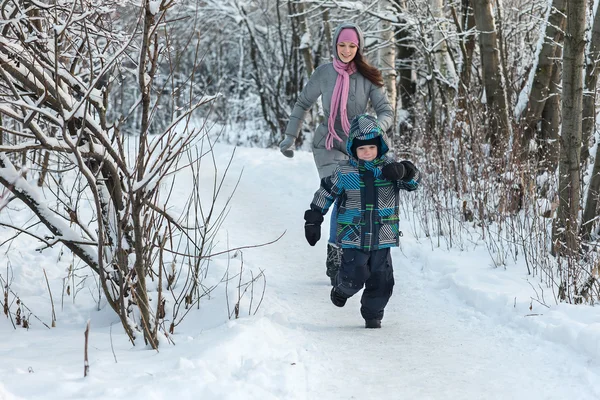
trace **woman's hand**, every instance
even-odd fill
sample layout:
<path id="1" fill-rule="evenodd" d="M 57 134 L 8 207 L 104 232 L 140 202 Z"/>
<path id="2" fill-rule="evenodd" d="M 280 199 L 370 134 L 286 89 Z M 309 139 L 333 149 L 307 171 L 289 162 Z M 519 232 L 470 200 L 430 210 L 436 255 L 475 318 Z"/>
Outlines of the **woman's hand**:
<path id="1" fill-rule="evenodd" d="M 291 159 L 294 155 L 294 151 L 291 149 L 294 147 L 296 138 L 294 136 L 288 135 L 286 134 L 284 139 L 279 143 L 279 147 L 282 154 L 287 157 Z"/>

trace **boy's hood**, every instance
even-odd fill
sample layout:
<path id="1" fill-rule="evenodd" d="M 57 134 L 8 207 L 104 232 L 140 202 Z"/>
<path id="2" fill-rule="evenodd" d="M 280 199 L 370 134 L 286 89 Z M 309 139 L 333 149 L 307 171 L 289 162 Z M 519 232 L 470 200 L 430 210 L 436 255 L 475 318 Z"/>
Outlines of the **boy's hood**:
<path id="1" fill-rule="evenodd" d="M 362 31 L 359 26 L 351 22 L 346 22 L 339 25 L 335 30 L 333 35 L 333 39 L 332 46 L 333 55 L 338 61 L 339 59 L 337 52 L 337 41 L 340 33 L 342 29 L 347 28 L 351 28 L 355 29 L 358 35 L 359 41 L 359 47 L 358 52 L 363 56 L 364 42 L 364 36 Z"/>
<path id="2" fill-rule="evenodd" d="M 363 114 L 355 117 L 352 122 L 347 143 L 347 153 L 350 157 L 354 158 L 351 150 L 352 148 L 353 141 L 358 138 L 360 140 L 367 140 L 379 137 L 381 142 L 380 154 L 378 154 L 378 159 L 384 155 L 390 150 L 384 134 L 376 119 L 369 115 Z"/>

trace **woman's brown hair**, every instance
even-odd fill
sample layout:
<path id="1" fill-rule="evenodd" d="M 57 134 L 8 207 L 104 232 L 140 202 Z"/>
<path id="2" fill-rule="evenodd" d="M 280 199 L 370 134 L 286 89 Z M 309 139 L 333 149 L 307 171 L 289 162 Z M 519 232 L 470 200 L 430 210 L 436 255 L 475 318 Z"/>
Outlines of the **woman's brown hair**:
<path id="1" fill-rule="evenodd" d="M 357 51 L 354 61 L 355 65 L 359 73 L 362 75 L 375 85 L 379 87 L 384 87 L 383 77 L 379 69 L 369 64 L 365 58 Z"/>

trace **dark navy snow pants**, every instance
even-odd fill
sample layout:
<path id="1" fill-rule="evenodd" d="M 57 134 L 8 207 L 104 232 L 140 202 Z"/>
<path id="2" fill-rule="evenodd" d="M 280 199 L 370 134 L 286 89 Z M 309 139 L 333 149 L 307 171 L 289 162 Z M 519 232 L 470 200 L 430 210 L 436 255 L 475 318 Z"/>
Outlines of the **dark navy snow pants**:
<path id="1" fill-rule="evenodd" d="M 384 313 L 384 309 L 393 293 L 394 279 L 390 248 L 372 251 L 364 251 L 357 249 L 344 248 L 342 252 L 342 261 L 340 269 L 336 277 L 336 290 L 346 296 L 351 297 L 364 287 L 361 302 L 361 314 L 365 320 L 376 319 L 382 320 Z"/>

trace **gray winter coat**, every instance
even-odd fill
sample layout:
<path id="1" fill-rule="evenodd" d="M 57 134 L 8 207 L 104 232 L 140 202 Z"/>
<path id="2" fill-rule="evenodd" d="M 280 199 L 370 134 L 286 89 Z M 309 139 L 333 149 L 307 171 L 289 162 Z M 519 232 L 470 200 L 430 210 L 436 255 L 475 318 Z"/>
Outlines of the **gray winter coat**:
<path id="1" fill-rule="evenodd" d="M 331 150 L 325 149 L 325 141 L 328 131 L 327 125 L 330 112 L 331 99 L 338 75 L 331 62 L 320 66 L 314 71 L 306 85 L 303 89 L 293 109 L 286 129 L 284 134 L 297 137 L 299 133 L 306 115 L 308 111 L 321 96 L 324 115 L 324 120 L 315 130 L 312 146 L 313 155 L 321 179 L 331 175 L 339 162 L 348 159 L 346 151 L 347 137 L 342 128 L 339 112 L 335 122 L 335 130 L 343 142 L 335 141 Z M 377 115 L 379 124 L 385 132 L 389 129 L 393 121 L 393 111 L 383 88 L 379 88 L 356 71 L 350 77 L 350 86 L 348 96 L 347 108 L 348 120 L 352 121 L 356 115 L 365 114 L 369 99 Z M 344 23 L 337 28 L 333 36 L 333 42 L 334 56 L 338 58 L 336 45 L 339 34 L 343 28 L 353 28 L 357 31 L 359 39 L 359 53 L 364 50 L 364 39 L 363 34 L 359 27 L 352 23 Z"/>

